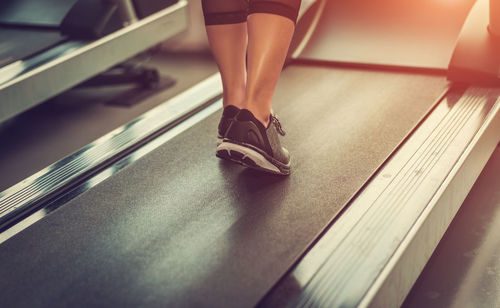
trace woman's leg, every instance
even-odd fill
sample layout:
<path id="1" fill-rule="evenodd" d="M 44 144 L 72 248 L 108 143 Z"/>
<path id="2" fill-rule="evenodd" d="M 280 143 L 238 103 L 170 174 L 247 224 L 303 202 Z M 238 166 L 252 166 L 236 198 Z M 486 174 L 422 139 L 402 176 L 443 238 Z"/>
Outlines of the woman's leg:
<path id="1" fill-rule="evenodd" d="M 282 0 L 268 1 L 250 0 L 250 14 L 247 19 L 248 27 L 248 72 L 246 102 L 246 108 L 250 110 L 258 120 L 267 127 L 275 88 L 281 72 L 289 47 L 293 34 L 295 26 L 295 22 L 300 6 L 300 0 Z"/>
<path id="2" fill-rule="evenodd" d="M 248 50 L 248 76 L 246 100 L 246 108 L 252 112 L 256 118 L 260 121 L 267 127 L 275 88 L 285 60 L 294 29 L 294 24 L 291 20 L 278 15 L 262 13 L 251 14 L 248 18 L 249 45 Z"/>
<path id="3" fill-rule="evenodd" d="M 284 133 L 278 120 L 273 116 L 271 122 L 275 125 L 270 125 L 271 118 L 270 113 L 273 94 L 286 57 L 289 46 L 294 30 L 301 0 L 249 0 L 247 24 L 248 30 L 248 73 L 246 81 L 246 94 L 243 107 L 225 131 L 223 140 L 218 144 L 216 153 L 219 157 L 229 159 L 249 167 L 278 174 L 286 175 L 290 173 L 290 156 L 287 150 L 281 146 L 278 135 Z M 214 54 L 220 53 L 230 56 L 229 48 L 234 48 L 232 44 L 225 45 L 221 44 L 221 51 L 215 50 Z M 220 0 L 227 4 L 238 2 L 240 0 Z M 223 63 L 230 63 L 227 59 L 217 60 L 216 54 L 216 61 Z M 224 123 L 224 114 L 229 108 L 224 111 L 221 123 Z M 219 123 L 219 134 L 223 131 Z M 222 74 L 224 68 L 219 66 Z M 229 71 L 235 70 L 230 66 Z M 230 40 L 226 36 L 223 40 Z M 206 31 L 210 31 L 208 25 Z M 220 37 L 218 32 L 215 36 Z"/>
<path id="4" fill-rule="evenodd" d="M 207 34 L 210 46 L 221 75 L 223 84 L 223 106 L 226 107 L 230 105 L 242 108 L 244 103 L 245 97 L 247 74 L 246 70 L 247 30 L 248 0 L 202 0 L 202 5 L 205 21 Z"/>
<path id="5" fill-rule="evenodd" d="M 212 52 L 219 69 L 222 78 L 223 88 L 223 106 L 226 107 L 230 105 L 235 106 L 241 109 L 244 105 L 246 92 L 246 81 L 247 77 L 246 66 L 247 34 L 247 22 L 242 23 L 218 25 L 207 25 L 206 28 L 208 38 Z"/>

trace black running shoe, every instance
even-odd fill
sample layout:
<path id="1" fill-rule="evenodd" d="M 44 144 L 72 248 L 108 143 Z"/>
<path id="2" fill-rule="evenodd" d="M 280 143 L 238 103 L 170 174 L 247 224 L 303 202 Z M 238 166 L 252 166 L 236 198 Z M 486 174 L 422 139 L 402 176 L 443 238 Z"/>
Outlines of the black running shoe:
<path id="1" fill-rule="evenodd" d="M 221 144 L 224 137 L 230 125 L 240 110 L 239 108 L 231 105 L 225 107 L 220 121 L 218 127 L 218 135 L 217 146 Z"/>
<path id="2" fill-rule="evenodd" d="M 285 134 L 278 119 L 272 114 L 270 116 L 270 122 L 267 128 L 258 120 L 254 116 L 249 110 L 242 109 L 234 120 L 227 131 L 222 143 L 217 148 L 218 153 L 225 158 L 239 163 L 247 167 L 276 174 L 287 175 L 290 173 L 290 156 L 288 151 L 280 145 L 279 135 L 284 136 Z"/>

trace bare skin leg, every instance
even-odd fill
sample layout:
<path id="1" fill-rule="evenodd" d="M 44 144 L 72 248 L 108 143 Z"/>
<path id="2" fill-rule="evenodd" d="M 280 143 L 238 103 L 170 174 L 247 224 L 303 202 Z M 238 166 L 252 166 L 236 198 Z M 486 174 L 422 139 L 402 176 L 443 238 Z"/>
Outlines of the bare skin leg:
<path id="1" fill-rule="evenodd" d="M 246 91 L 246 102 L 245 107 L 252 112 L 257 119 L 263 123 L 266 128 L 268 126 L 269 118 L 274 91 L 282 69 L 288 50 L 294 31 L 295 25 L 290 19 L 278 15 L 262 13 L 249 14 L 247 21 L 248 25 L 248 75 Z"/>
<path id="2" fill-rule="evenodd" d="M 247 22 L 242 23 L 222 25 L 214 25 L 206 26 L 207 34 L 211 49 L 221 74 L 223 86 L 223 106 L 233 105 L 239 108 L 244 108 L 246 89 L 247 72 L 245 63 L 247 47 Z"/>

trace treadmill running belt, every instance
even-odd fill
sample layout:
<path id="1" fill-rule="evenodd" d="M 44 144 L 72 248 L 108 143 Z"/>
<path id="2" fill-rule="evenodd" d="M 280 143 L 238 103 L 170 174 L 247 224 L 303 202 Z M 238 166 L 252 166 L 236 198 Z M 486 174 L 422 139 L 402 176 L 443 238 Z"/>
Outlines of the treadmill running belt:
<path id="1" fill-rule="evenodd" d="M 78 307 L 101 306 L 135 307 L 142 306 L 253 306 L 269 290 L 424 115 L 447 86 L 446 78 L 398 73 L 292 66 L 283 72 L 278 86 L 274 108 L 287 133 L 284 142 L 292 154 L 292 174 L 288 177 L 265 175 L 217 159 L 214 154 L 217 124 L 221 113 L 214 114 L 97 186 L 72 200 L 58 210 L 2 244 L 0 251 L 0 299 L 10 307 L 37 306 L 67 306 Z"/>
<path id="2" fill-rule="evenodd" d="M 0 3 L 0 24 L 14 25 L 19 26 L 31 26 L 54 27 L 58 27 L 65 16 L 77 0 L 2 0 Z"/>
<path id="3" fill-rule="evenodd" d="M 0 28 L 0 68 L 18 60 L 22 60 L 45 50 L 67 39 L 60 35 L 59 31 L 29 30 Z"/>

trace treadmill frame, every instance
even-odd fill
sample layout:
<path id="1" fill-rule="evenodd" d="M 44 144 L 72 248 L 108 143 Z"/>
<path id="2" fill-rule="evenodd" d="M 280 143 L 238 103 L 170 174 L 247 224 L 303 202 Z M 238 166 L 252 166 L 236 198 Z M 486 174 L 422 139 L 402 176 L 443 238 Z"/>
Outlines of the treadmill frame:
<path id="1" fill-rule="evenodd" d="M 372 178 L 349 203 L 344 211 L 331 224 L 298 262 L 264 298 L 258 306 L 329 307 L 399 307 L 423 269 L 500 140 L 500 89 L 469 87 L 461 97 L 449 100 L 451 91 L 442 99 L 425 119 L 380 168 Z"/>
<path id="2" fill-rule="evenodd" d="M 89 189 L 97 184 L 95 177 L 103 179 L 112 175 L 122 168 L 115 168 L 117 164 L 123 167 L 138 159 L 134 151 L 163 134 L 168 134 L 177 130 L 176 126 L 211 106 L 212 113 L 223 107 L 221 103 L 213 104 L 219 101 L 222 91 L 222 83 L 220 74 L 216 73 L 193 87 L 170 99 L 128 123 L 112 131 L 86 146 L 0 193 L 0 243 L 51 212 L 48 208 L 53 208 L 53 197 L 62 195 L 83 183 L 84 190 L 80 189 L 79 193 Z M 116 162 L 125 159 L 126 163 Z M 57 197 L 55 203 L 61 200 Z M 69 201 L 66 195 L 65 202 Z"/>
<path id="3" fill-rule="evenodd" d="M 187 29 L 188 24 L 186 0 L 180 0 L 179 2 L 167 8 L 98 40 L 90 42 L 86 41 L 70 41 L 54 48 L 67 50 L 58 57 L 50 57 L 47 63 L 44 54 L 52 52 L 50 50 L 38 56 L 42 63 L 37 65 L 33 68 L 23 72 L 16 77 L 0 85 L 0 123 L 15 116 L 20 113 L 104 71 L 159 43 Z M 34 62 L 36 57 L 27 60 Z"/>
<path id="4" fill-rule="evenodd" d="M 363 225 L 358 222 L 370 215 L 381 217 L 392 213 L 383 202 L 375 203 L 393 180 L 402 166 L 413 157 L 429 134 L 444 120 L 438 112 L 447 106 L 447 101 L 441 100 L 432 112 L 379 170 L 372 179 L 358 194 L 346 210 L 331 225 L 284 279 L 299 283 L 300 291 L 287 299 L 292 306 L 308 305 L 378 307 L 399 306 L 432 253 L 491 154 L 500 139 L 500 100 L 493 105 L 481 99 L 490 96 L 499 97 L 500 91 L 481 88 L 472 88 L 464 96 L 480 98 L 474 102 L 457 107 L 459 116 L 449 121 L 449 134 L 455 135 L 447 145 L 441 144 L 435 146 L 445 148 L 435 165 L 430 169 L 414 169 L 415 177 L 424 173 L 432 175 L 422 180 L 423 186 L 414 189 L 427 194 L 413 193 L 412 198 L 398 204 L 400 208 L 413 210 L 403 221 L 396 219 L 388 224 L 385 219 L 372 219 L 373 225 Z M 116 163 L 80 182 L 81 189 L 86 190 L 102 181 L 124 166 L 138 158 L 133 153 Z M 25 197 L 27 192 L 19 190 L 33 184 L 32 189 L 41 188 L 38 175 L 34 176 L 0 195 L 0 201 L 10 198 L 16 193 L 18 198 Z M 44 208 L 30 219 L 0 234 L 0 243 L 47 214 Z M 113 146 L 113 139 L 136 124 L 131 123 L 96 142 L 94 146 Z M 367 253 L 367 249 L 351 249 L 352 254 L 345 257 L 344 250 L 337 249 L 341 243 L 346 247 L 362 248 L 368 246 L 375 247 L 379 244 L 392 245 L 391 249 L 374 249 Z M 330 260 L 343 260 L 352 266 L 339 263 L 332 267 L 326 266 Z M 368 263 L 372 266 L 368 274 L 355 275 Z M 371 237 L 378 228 L 384 228 L 384 237 Z M 42 174 L 55 171 L 61 165 L 54 165 L 52 170 L 42 170 Z M 64 204 L 68 200 L 57 199 L 54 203 Z M 51 197 L 46 190 L 41 189 L 39 193 Z M 375 211 L 373 205 L 384 211 Z M 212 104 L 210 112 L 217 110 Z M 423 205 L 422 196 L 428 199 Z M 73 161 L 75 157 L 69 157 L 68 162 Z M 433 184 L 433 190 L 429 188 L 428 183 Z M 272 290 L 267 299 L 272 299 Z M 266 305 L 266 297 L 261 304 Z M 358 240 L 348 242 L 349 238 Z M 428 155 L 435 155 L 432 150 Z M 278 284 L 274 291 L 282 285 Z"/>

